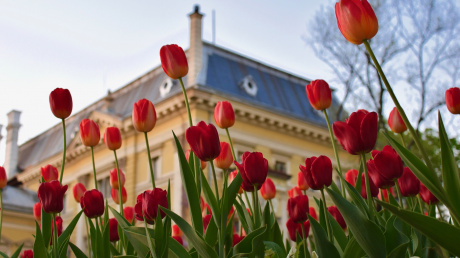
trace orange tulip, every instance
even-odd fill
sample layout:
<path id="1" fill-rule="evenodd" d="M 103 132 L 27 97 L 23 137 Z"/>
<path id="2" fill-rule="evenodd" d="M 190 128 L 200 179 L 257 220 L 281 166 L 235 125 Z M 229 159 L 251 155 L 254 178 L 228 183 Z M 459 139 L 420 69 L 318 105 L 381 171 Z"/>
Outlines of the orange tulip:
<path id="1" fill-rule="evenodd" d="M 262 196 L 265 200 L 269 200 L 275 198 L 276 194 L 276 188 L 273 182 L 270 178 L 266 178 L 266 179 L 262 186 L 260 190 Z"/>
<path id="2" fill-rule="evenodd" d="M 390 113 L 388 120 L 388 124 L 391 130 L 395 133 L 402 133 L 407 130 L 407 128 L 405 124 L 396 107 L 394 107 L 392 111 Z"/>
<path id="3" fill-rule="evenodd" d="M 108 127 L 105 132 L 104 135 L 104 141 L 107 147 L 111 150 L 116 150 L 120 148 L 122 144 L 121 134 L 119 129 L 115 127 Z"/>
<path id="4" fill-rule="evenodd" d="M 350 42 L 357 45 L 361 44 L 364 40 L 368 40 L 374 37 L 378 31 L 378 20 L 370 4 L 365 0 L 341 0 L 335 4 L 335 10 L 338 27 L 345 38 Z"/>
<path id="5" fill-rule="evenodd" d="M 157 118 L 156 113 L 154 106 L 151 101 L 146 99 L 142 99 L 133 104 L 132 117 L 133 125 L 136 130 L 140 132 L 147 132 L 151 131 L 154 127 L 156 123 Z"/>
<path id="6" fill-rule="evenodd" d="M 80 129 L 80 137 L 83 144 L 84 145 L 89 147 L 93 147 L 99 144 L 100 138 L 100 130 L 98 125 L 93 121 L 89 119 L 83 119 L 80 123 L 79 127 Z"/>

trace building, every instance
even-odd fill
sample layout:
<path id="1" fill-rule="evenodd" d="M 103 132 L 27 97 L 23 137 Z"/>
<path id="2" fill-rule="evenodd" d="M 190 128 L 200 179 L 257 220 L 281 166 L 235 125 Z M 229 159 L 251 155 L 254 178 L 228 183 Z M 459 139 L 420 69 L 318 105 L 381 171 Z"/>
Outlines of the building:
<path id="1" fill-rule="evenodd" d="M 212 44 L 202 41 L 202 15 L 197 7 L 190 15 L 190 47 L 186 52 L 189 64 L 189 73 L 184 79 L 194 124 L 202 120 L 214 124 L 213 116 L 214 106 L 218 101 L 229 100 L 235 109 L 236 125 L 230 129 L 237 156 L 246 151 L 260 151 L 269 162 L 269 175 L 276 183 L 278 195 L 273 203 L 280 221 L 280 225 L 284 225 L 287 219 L 286 203 L 288 190 L 296 185 L 298 167 L 306 157 L 325 155 L 334 160 L 328 131 L 321 113 L 310 107 L 305 91 L 307 80 Z M 127 205 L 133 206 L 137 195 L 151 187 L 148 159 L 143 135 L 133 129 L 131 117 L 133 103 L 145 97 L 154 103 L 158 119 L 155 129 L 148 134 L 156 185 L 164 189 L 171 183 L 172 210 L 187 218 L 187 203 L 180 176 L 179 164 L 172 134 L 173 130 L 186 150 L 185 131 L 188 127 L 188 120 L 183 96 L 178 81 L 172 80 L 158 66 L 117 91 L 108 93 L 105 97 L 66 119 L 67 137 L 67 151 L 63 184 L 68 184 L 70 190 L 76 182 L 82 182 L 88 190 L 94 188 L 90 149 L 81 144 L 79 133 L 79 124 L 82 119 L 88 118 L 98 122 L 102 133 L 108 126 L 116 126 L 122 131 L 123 145 L 117 152 L 120 167 L 126 174 Z M 9 185 L 36 191 L 39 185 L 40 167 L 50 164 L 60 168 L 62 156 L 63 139 L 60 123 L 20 146 L 14 142 L 14 137 L 8 142 L 6 166 L 9 174 Z M 110 196 L 109 171 L 115 168 L 113 152 L 107 149 L 102 141 L 94 148 L 99 188 L 108 199 L 109 205 L 115 205 Z M 61 216 L 65 224 L 81 209 L 74 200 L 69 189 Z M 75 243 L 84 249 L 86 230 L 82 219 L 73 233 Z M 19 115 L 12 116 L 7 135 L 15 135 L 19 129 Z M 343 155 L 342 167 L 350 167 L 353 161 L 349 155 Z M 221 141 L 227 141 L 225 131 L 220 130 Z M 217 176 L 221 178 L 222 174 L 219 170 Z M 310 191 L 311 196 L 318 194 Z"/>

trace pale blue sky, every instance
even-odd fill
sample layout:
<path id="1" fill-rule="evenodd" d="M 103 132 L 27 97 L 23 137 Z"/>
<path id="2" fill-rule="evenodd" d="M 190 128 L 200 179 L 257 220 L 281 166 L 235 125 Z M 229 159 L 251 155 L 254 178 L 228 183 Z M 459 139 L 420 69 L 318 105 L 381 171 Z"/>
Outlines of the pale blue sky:
<path id="1" fill-rule="evenodd" d="M 149 0 L 127 1 L 73 1 L 0 1 L 0 107 L 0 124 L 4 124 L 1 134 L 6 137 L 7 113 L 13 109 L 22 111 L 19 143 L 23 143 L 60 121 L 50 113 L 48 98 L 50 92 L 57 87 L 67 88 L 73 93 L 74 113 L 104 96 L 108 90 L 115 90 L 160 64 L 159 51 L 161 45 L 175 43 L 186 49 L 189 43 L 189 25 L 188 14 L 192 12 L 194 4 L 199 4 L 205 16 L 203 20 L 203 38 L 212 42 L 212 9 L 216 15 L 216 44 L 266 63 L 309 79 L 330 78 L 331 74 L 325 65 L 317 59 L 302 38 L 307 35 L 308 23 L 320 6 L 331 1 L 299 0 L 288 1 L 262 0 L 245 1 L 241 0 L 225 1 L 155 1 Z M 4 159 L 5 137 L 0 143 L 0 165 Z"/>

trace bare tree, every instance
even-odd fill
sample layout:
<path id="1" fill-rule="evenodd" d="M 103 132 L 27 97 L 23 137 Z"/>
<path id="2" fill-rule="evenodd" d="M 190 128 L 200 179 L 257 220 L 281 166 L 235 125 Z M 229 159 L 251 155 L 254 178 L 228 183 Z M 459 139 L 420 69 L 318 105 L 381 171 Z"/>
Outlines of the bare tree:
<path id="1" fill-rule="evenodd" d="M 452 0 L 408 0 L 404 1 L 390 0 L 377 0 L 370 2 L 379 20 L 379 32 L 371 41 L 374 52 L 392 85 L 411 93 L 408 100 L 411 105 L 405 105 L 409 112 L 417 130 L 431 113 L 444 104 L 444 92 L 447 88 L 455 86 L 458 80 L 460 64 L 460 26 L 459 9 Z M 385 88 L 374 66 L 363 45 L 357 46 L 346 41 L 338 29 L 333 6 L 334 2 L 330 2 L 327 8 L 322 8 L 315 16 L 310 25 L 309 34 L 304 37 L 305 41 L 310 44 L 316 55 L 328 65 L 332 70 L 343 94 L 342 103 L 348 103 L 349 107 L 354 107 L 356 103 L 363 103 L 365 107 L 377 111 L 380 119 L 380 128 L 385 129 L 384 120 L 385 105 L 394 106 L 386 100 Z"/>

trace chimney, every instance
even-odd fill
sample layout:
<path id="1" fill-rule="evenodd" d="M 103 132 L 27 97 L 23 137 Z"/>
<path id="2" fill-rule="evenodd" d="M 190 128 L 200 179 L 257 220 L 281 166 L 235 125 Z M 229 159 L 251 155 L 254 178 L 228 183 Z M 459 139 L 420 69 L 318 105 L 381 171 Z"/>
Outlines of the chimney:
<path id="1" fill-rule="evenodd" d="M 187 82 L 189 86 L 195 84 L 197 76 L 201 69 L 202 65 L 202 50 L 203 46 L 202 37 L 202 19 L 203 15 L 199 11 L 199 5 L 195 5 L 194 12 L 189 15 L 190 19 L 190 46 L 188 54 L 188 61 L 189 69 Z"/>
<path id="2" fill-rule="evenodd" d="M 20 125 L 21 127 L 20 120 L 20 116 L 21 112 L 16 110 L 12 110 L 7 114 L 8 118 L 8 124 L 6 128 L 7 132 L 6 139 L 6 154 L 4 167 L 7 173 L 7 178 L 12 178 L 16 173 L 18 162 L 18 136 Z"/>
<path id="3" fill-rule="evenodd" d="M 1 135 L 1 130 L 3 126 L 3 125 L 0 124 L 0 143 L 3 138 L 2 133 Z"/>

